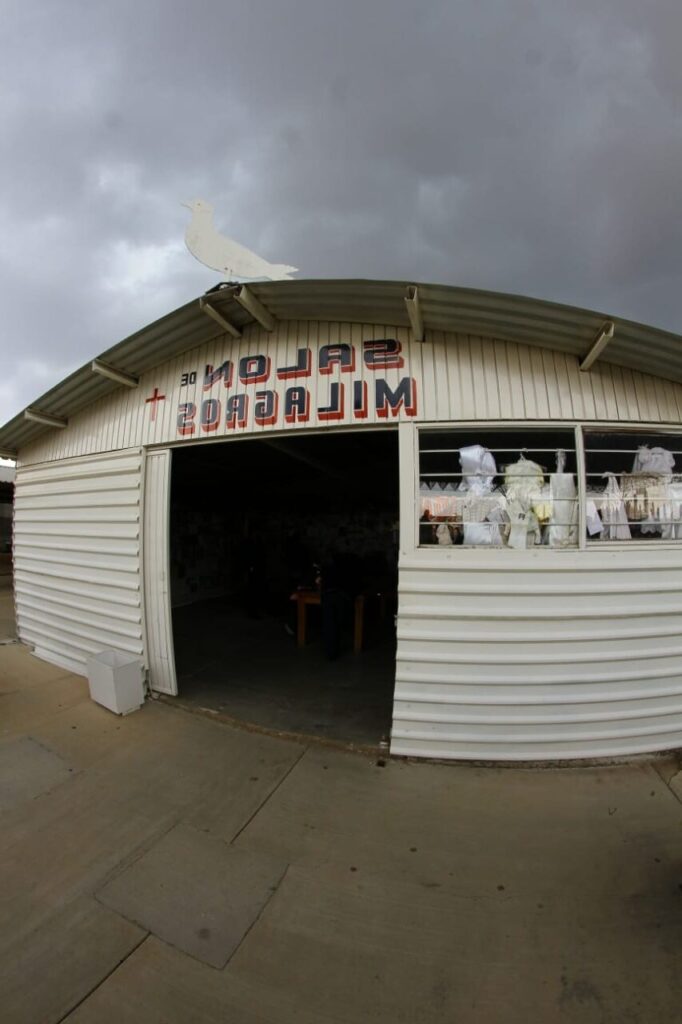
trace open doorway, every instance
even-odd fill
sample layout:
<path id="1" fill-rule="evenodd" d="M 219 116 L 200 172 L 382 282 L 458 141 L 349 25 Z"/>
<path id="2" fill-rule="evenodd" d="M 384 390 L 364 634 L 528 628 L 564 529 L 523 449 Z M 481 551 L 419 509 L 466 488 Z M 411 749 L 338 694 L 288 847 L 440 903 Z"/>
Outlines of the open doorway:
<path id="1" fill-rule="evenodd" d="M 398 539 L 398 432 L 387 428 L 377 431 L 345 432 L 247 439 L 175 449 L 171 482 L 170 563 L 174 640 L 179 699 L 258 726 L 374 746 L 389 736 L 395 673 L 395 627 Z"/>

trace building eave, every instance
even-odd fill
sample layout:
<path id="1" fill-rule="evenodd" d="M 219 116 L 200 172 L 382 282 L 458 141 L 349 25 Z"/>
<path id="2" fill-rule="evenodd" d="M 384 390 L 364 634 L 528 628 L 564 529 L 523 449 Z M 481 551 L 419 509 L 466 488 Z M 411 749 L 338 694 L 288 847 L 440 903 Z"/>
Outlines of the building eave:
<path id="1" fill-rule="evenodd" d="M 600 312 L 515 295 L 418 282 L 351 279 L 327 279 L 249 283 L 248 292 L 260 317 L 255 317 L 239 299 L 234 285 L 215 288 L 209 294 L 211 307 L 239 332 L 263 319 L 263 310 L 274 321 L 329 321 L 412 328 L 405 301 L 406 289 L 418 288 L 419 312 L 426 344 L 435 332 L 466 334 L 535 346 L 585 360 L 605 322 L 614 323 L 614 335 L 589 372 L 598 372 L 599 360 L 682 384 L 682 336 Z M 225 333 L 215 319 L 205 315 L 200 296 L 97 355 L 96 359 L 136 379 L 155 367 Z M 92 371 L 92 356 L 87 363 L 30 404 L 54 418 L 68 419 L 96 401 L 121 388 L 121 384 Z M 0 451 L 13 454 L 51 428 L 26 419 L 23 410 L 0 429 Z"/>

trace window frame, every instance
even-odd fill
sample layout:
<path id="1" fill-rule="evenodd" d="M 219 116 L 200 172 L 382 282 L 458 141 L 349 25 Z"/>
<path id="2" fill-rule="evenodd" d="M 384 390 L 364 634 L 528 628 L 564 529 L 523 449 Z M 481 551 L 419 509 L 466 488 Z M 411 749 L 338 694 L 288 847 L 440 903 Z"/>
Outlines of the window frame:
<path id="1" fill-rule="evenodd" d="M 584 519 L 585 516 L 587 495 L 587 465 L 585 455 L 585 432 L 593 432 L 617 434 L 621 433 L 679 436 L 682 442 L 682 425 L 663 422 L 656 424 L 648 423 L 644 425 L 625 421 L 620 423 L 591 421 L 580 423 L 582 451 L 582 480 L 579 485 L 580 508 Z M 586 527 L 584 521 L 581 528 L 581 548 L 585 550 L 644 550 L 653 549 L 658 550 L 663 548 L 678 549 L 682 543 L 682 537 L 678 540 L 666 540 L 654 537 L 650 539 L 634 538 L 627 540 L 611 540 L 607 542 L 587 537 Z"/>
<path id="2" fill-rule="evenodd" d="M 413 470 L 410 480 L 411 490 L 409 534 L 412 554 L 436 552 L 451 559 L 454 552 L 468 551 L 489 556 L 506 552 L 509 548 L 480 546 L 465 547 L 461 545 L 442 548 L 436 545 L 421 545 L 419 541 L 420 510 L 420 433 L 431 431 L 453 431 L 516 430 L 540 431 L 550 429 L 572 431 L 575 439 L 576 479 L 578 494 L 578 542 L 576 546 L 563 548 L 552 548 L 542 545 L 526 549 L 526 553 L 545 551 L 544 557 L 551 557 L 548 553 L 562 557 L 579 552 L 638 550 L 680 549 L 682 540 L 665 540 L 661 538 L 602 541 L 589 539 L 586 534 L 586 499 L 587 487 L 585 445 L 585 432 L 618 433 L 634 433 L 642 435 L 642 444 L 646 443 L 646 436 L 665 434 L 680 437 L 682 448 L 682 424 L 618 421 L 544 419 L 540 420 L 497 420 L 425 421 L 408 425 L 412 435 L 410 448 Z M 401 536 L 407 537 L 407 531 L 403 532 L 401 527 Z"/>

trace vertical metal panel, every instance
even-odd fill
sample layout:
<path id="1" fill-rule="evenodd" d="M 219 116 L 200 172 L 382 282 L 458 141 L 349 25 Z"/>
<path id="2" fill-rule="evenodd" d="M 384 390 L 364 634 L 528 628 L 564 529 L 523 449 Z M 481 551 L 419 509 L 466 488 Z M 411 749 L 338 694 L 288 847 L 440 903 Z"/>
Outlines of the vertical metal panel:
<path id="1" fill-rule="evenodd" d="M 144 522 L 144 570 L 145 620 L 150 684 L 154 690 L 171 694 L 177 694 L 170 595 L 169 560 L 169 530 L 171 453 L 167 450 L 147 454 L 145 469 Z"/>
<path id="2" fill-rule="evenodd" d="M 143 656 L 140 586 L 140 498 L 141 452 L 137 450 L 18 468 L 16 483 L 14 531 L 15 597 L 19 640 L 34 645 L 37 656 L 84 676 L 87 657 L 106 648 Z"/>
<path id="3" fill-rule="evenodd" d="M 407 424 L 401 424 L 398 429 L 399 461 L 400 547 L 399 557 L 400 561 L 410 556 L 414 550 L 417 533 L 415 490 L 416 481 L 415 470 L 415 464 L 417 456 L 415 449 L 418 434 Z"/>

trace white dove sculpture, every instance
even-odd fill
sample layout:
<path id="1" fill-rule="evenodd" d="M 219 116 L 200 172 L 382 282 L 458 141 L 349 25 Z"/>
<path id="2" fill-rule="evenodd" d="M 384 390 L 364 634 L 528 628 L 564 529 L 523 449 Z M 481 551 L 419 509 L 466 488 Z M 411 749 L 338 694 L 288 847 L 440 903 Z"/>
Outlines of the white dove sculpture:
<path id="1" fill-rule="evenodd" d="M 290 280 L 292 274 L 297 272 L 297 268 L 283 264 L 273 264 L 255 254 L 235 241 L 219 233 L 213 223 L 213 206 L 204 200 L 199 199 L 181 203 L 192 211 L 192 219 L 186 229 L 185 240 L 188 249 L 195 258 L 205 265 L 225 275 L 228 280 L 234 276 L 238 278 L 266 278 L 272 280 Z"/>

